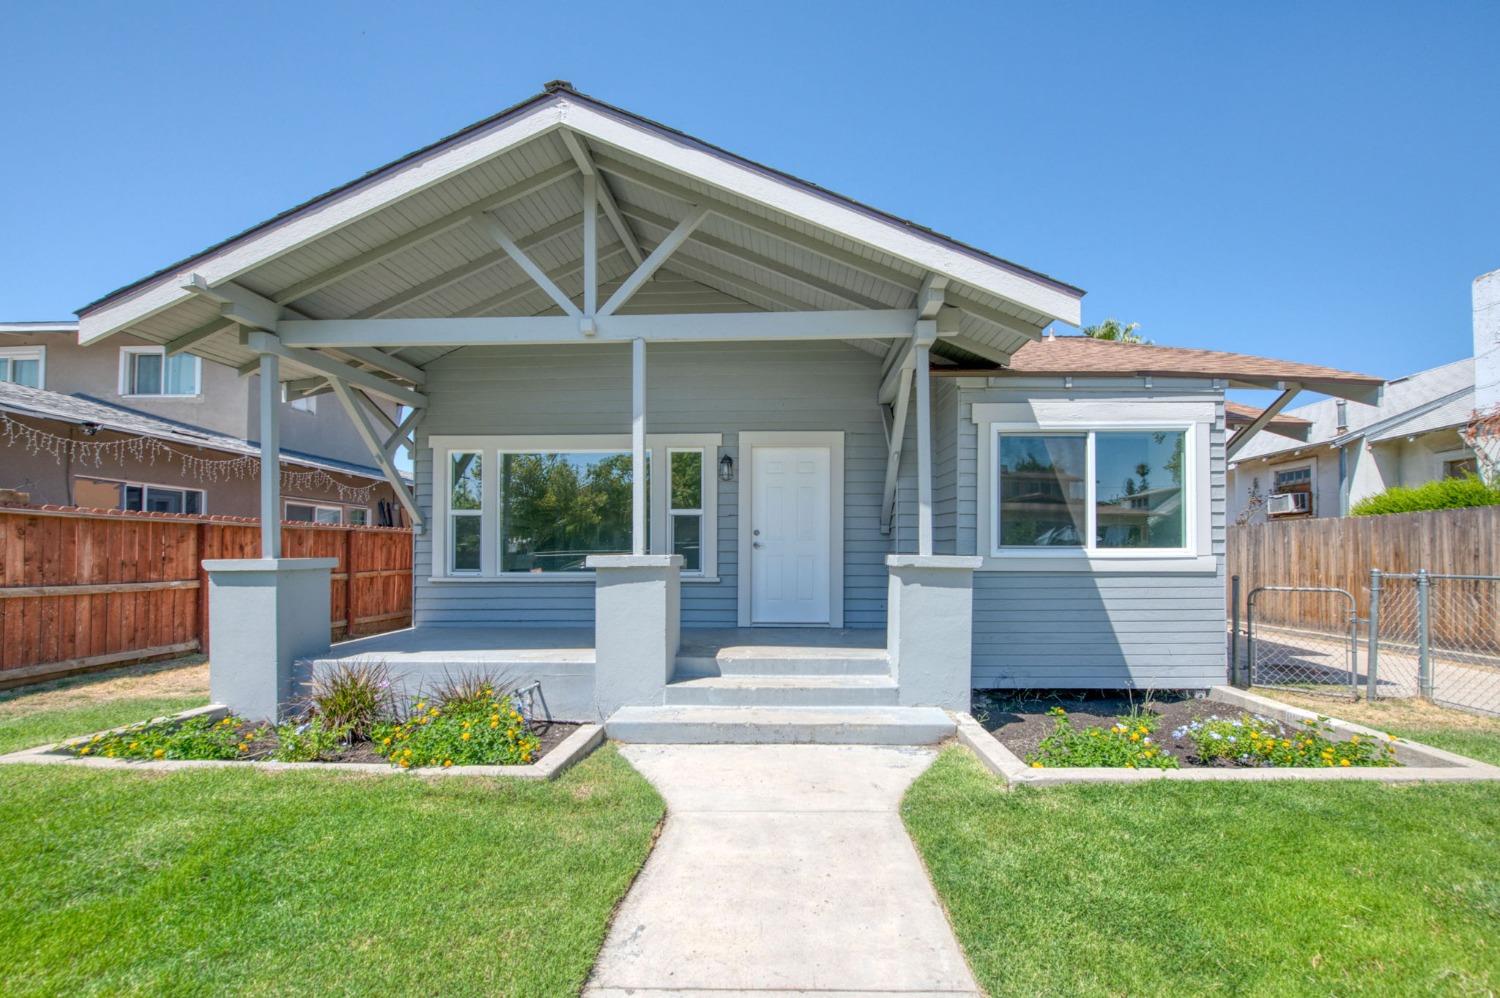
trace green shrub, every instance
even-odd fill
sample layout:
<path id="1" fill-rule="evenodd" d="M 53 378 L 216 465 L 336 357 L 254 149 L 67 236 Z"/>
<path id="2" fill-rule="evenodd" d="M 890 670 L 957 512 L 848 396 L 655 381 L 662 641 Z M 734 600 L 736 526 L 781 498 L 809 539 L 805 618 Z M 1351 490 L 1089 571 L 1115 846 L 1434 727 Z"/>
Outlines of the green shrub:
<path id="1" fill-rule="evenodd" d="M 394 696 L 388 671 L 383 664 L 341 663 L 314 676 L 307 700 L 307 709 L 313 721 L 327 731 L 341 731 L 345 740 L 367 740 L 377 724 L 393 720 L 395 716 Z"/>
<path id="2" fill-rule="evenodd" d="M 238 717 L 227 716 L 219 720 L 199 716 L 180 722 L 171 721 L 147 722 L 131 726 L 115 733 L 94 736 L 86 742 L 71 743 L 67 746 L 79 756 L 95 756 L 108 758 L 186 760 L 246 758 L 253 742 L 270 734 L 270 728 L 263 726 L 253 726 Z"/>
<path id="3" fill-rule="evenodd" d="M 1278 767 L 1317 767 L 1396 766 L 1394 740 L 1389 735 L 1383 744 L 1373 738 L 1354 735 L 1347 741 L 1334 741 L 1329 736 L 1333 730 L 1327 718 L 1306 719 L 1300 729 L 1288 730 L 1278 722 L 1265 717 L 1242 714 L 1233 719 L 1214 717 L 1193 721 L 1173 732 L 1174 738 L 1186 738 L 1192 742 L 1200 759 L 1206 763 L 1225 762 L 1243 766 Z"/>
<path id="4" fill-rule="evenodd" d="M 1467 508 L 1500 504 L 1500 488 L 1490 486 L 1472 474 L 1462 478 L 1437 480 L 1413 487 L 1396 486 L 1357 502 L 1350 508 L 1350 516 L 1380 515 L 1442 509 Z"/>
<path id="5" fill-rule="evenodd" d="M 505 692 L 503 685 L 486 671 L 460 673 L 458 676 L 445 672 L 443 679 L 434 685 L 427 699 L 445 711 L 454 712 L 471 706 L 487 704 L 494 700 L 496 691 Z"/>
<path id="6" fill-rule="evenodd" d="M 350 740 L 347 729 L 325 727 L 321 721 L 315 719 L 302 724 L 285 724 L 276 728 L 277 746 L 271 757 L 278 761 L 293 762 L 325 761 L 335 756 Z"/>
<path id="7" fill-rule="evenodd" d="M 1081 730 L 1074 728 L 1064 708 L 1054 706 L 1047 713 L 1054 718 L 1054 728 L 1025 760 L 1034 768 L 1057 767 L 1112 767 L 1174 769 L 1181 765 L 1177 759 L 1160 748 L 1153 737 L 1161 719 L 1149 710 L 1138 708 L 1116 719 L 1110 728 L 1087 727 Z"/>
<path id="8" fill-rule="evenodd" d="M 415 704 L 411 717 L 403 723 L 378 725 L 374 733 L 374 749 L 394 765 L 403 768 L 429 766 L 526 764 L 535 760 L 541 741 L 531 732 L 516 705 L 508 696 L 494 694 L 492 689 L 482 700 L 455 698 L 453 707 L 430 705 L 424 700 Z"/>

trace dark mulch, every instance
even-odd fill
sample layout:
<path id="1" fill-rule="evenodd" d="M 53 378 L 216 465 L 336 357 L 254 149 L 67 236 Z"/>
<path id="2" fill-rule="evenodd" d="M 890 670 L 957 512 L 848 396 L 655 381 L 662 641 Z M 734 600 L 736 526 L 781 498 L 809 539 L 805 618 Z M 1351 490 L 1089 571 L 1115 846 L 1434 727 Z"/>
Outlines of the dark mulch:
<path id="1" fill-rule="evenodd" d="M 1010 697 L 1000 693 L 976 694 L 974 705 L 977 719 L 1003 745 L 1022 759 L 1037 749 L 1041 741 L 1053 730 L 1055 720 L 1046 713 L 1058 705 L 1067 711 L 1076 730 L 1091 727 L 1108 728 L 1135 706 L 1145 704 L 1162 719 L 1153 739 L 1163 750 L 1175 756 L 1185 768 L 1230 765 L 1222 762 L 1205 763 L 1196 755 L 1191 741 L 1173 739 L 1172 732 L 1194 720 L 1205 720 L 1214 717 L 1233 719 L 1245 712 L 1229 704 L 1171 692 L 1122 694 L 1112 691 L 1082 691 L 1073 694 L 1055 693 L 1041 696 L 1026 694 Z"/>

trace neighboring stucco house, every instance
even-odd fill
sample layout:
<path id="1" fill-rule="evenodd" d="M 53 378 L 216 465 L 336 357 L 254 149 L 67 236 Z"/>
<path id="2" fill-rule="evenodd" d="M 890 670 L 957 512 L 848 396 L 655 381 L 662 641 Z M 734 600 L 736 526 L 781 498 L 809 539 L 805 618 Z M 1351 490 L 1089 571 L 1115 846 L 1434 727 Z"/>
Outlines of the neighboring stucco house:
<path id="1" fill-rule="evenodd" d="M 36 433 L 9 432 L 0 424 L 0 487 L 26 494 L 32 503 L 182 513 L 259 515 L 259 495 L 255 478 L 239 469 L 245 457 L 257 455 L 258 379 L 185 352 L 168 353 L 164 346 L 129 337 L 96 346 L 79 345 L 76 322 L 0 322 L 0 415 Z M 295 521 L 399 526 L 402 514 L 392 489 L 341 408 L 310 397 L 285 406 L 280 426 L 284 477 L 283 518 Z M 164 446 L 99 448 L 94 445 L 140 438 L 157 441 Z M 214 466 L 172 459 L 177 452 L 220 463 Z M 54 440 L 40 448 L 37 432 Z M 56 443 L 58 437 L 84 446 Z"/>
<path id="2" fill-rule="evenodd" d="M 1330 398 L 1283 412 L 1304 424 L 1302 439 L 1290 439 L 1275 432 L 1261 434 L 1233 456 L 1228 475 L 1230 522 L 1345 516 L 1353 504 L 1393 486 L 1408 486 L 1478 472 L 1475 452 L 1460 436 L 1475 411 L 1474 359 L 1467 358 L 1389 382 L 1379 405 L 1366 405 Z"/>
<path id="3" fill-rule="evenodd" d="M 1042 337 L 1051 323 L 1080 324 L 1082 290 L 553 83 L 543 93 L 83 308 L 79 338 L 92 345 L 132 336 L 261 373 L 264 398 L 276 388 L 337 399 L 380 457 L 402 433 L 415 434 L 415 490 L 402 496 L 418 526 L 413 630 L 328 648 L 312 627 L 329 564 L 281 557 L 275 523 L 264 525 L 264 559 L 213 563 L 214 697 L 250 714 L 273 714 L 312 661 L 371 659 L 411 677 L 485 667 L 514 682 L 536 679 L 559 717 L 608 717 L 616 737 L 931 740 L 953 730 L 942 709 L 968 709 L 970 687 L 1204 687 L 1224 681 L 1225 390 L 1283 385 L 1373 401 L 1381 380 L 1322 367 L 1216 352 Z M 367 418 L 371 399 L 408 405 L 413 417 L 388 436 Z M 261 437 L 275 438 L 276 407 L 265 408 Z"/>

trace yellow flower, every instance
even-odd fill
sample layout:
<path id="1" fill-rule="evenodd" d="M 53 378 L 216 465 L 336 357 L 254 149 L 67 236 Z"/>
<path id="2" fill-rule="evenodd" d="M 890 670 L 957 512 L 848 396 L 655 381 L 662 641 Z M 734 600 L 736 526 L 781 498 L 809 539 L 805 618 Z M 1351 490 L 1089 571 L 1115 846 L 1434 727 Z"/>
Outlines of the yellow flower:
<path id="1" fill-rule="evenodd" d="M 161 748 L 157 748 L 153 754 L 155 758 L 159 759 L 163 758 L 165 754 L 165 750 Z"/>
<path id="2" fill-rule="evenodd" d="M 242 741 L 238 746 L 238 751 L 242 753 L 248 751 L 248 745 Z"/>
<path id="3" fill-rule="evenodd" d="M 1280 745 L 1284 748 L 1290 748 L 1291 744 L 1290 740 L 1283 739 Z"/>
<path id="4" fill-rule="evenodd" d="M 1358 745 L 1360 742 L 1360 737 L 1356 734 L 1351 737 L 1351 744 Z"/>
<path id="5" fill-rule="evenodd" d="M 425 701 L 420 701 L 416 704 L 415 708 L 418 712 L 426 709 L 426 705 Z"/>
<path id="6" fill-rule="evenodd" d="M 388 736 L 384 738 L 382 742 L 383 746 L 390 746 L 392 742 L 392 738 Z"/>
<path id="7" fill-rule="evenodd" d="M 433 717 L 439 716 L 441 712 L 436 706 L 429 711 L 429 715 Z"/>
<path id="8" fill-rule="evenodd" d="M 133 750 L 137 749 L 139 745 L 139 741 L 132 741 L 129 745 L 129 749 Z"/>
<path id="9" fill-rule="evenodd" d="M 465 720 L 461 726 L 465 729 L 470 728 L 472 722 Z"/>
<path id="10" fill-rule="evenodd" d="M 1031 768 L 1044 768 L 1044 764 L 1039 761 L 1031 762 Z"/>
<path id="11" fill-rule="evenodd" d="M 444 759 L 443 765 L 445 768 L 453 766 L 453 761 L 450 759 Z"/>
<path id="12" fill-rule="evenodd" d="M 91 746 L 85 745 L 79 752 L 80 755 L 85 755 L 89 754 L 91 750 Z"/>
<path id="13" fill-rule="evenodd" d="M 493 729 L 497 728 L 499 723 L 497 719 L 492 719 L 489 724 L 489 728 Z"/>
<path id="14" fill-rule="evenodd" d="M 492 714 L 490 718 L 491 722 L 498 722 L 501 716 L 497 713 Z"/>
<path id="15" fill-rule="evenodd" d="M 1340 766 L 1347 767 L 1351 765 L 1351 761 L 1347 758 L 1340 761 Z"/>
<path id="16" fill-rule="evenodd" d="M 1138 733 L 1132 733 L 1130 736 L 1130 740 L 1134 742 L 1140 741 L 1141 735 Z"/>
<path id="17" fill-rule="evenodd" d="M 461 740 L 467 741 L 470 740 L 471 736 L 470 732 L 464 731 L 461 736 Z"/>
<path id="18" fill-rule="evenodd" d="M 399 765 L 403 768 L 409 768 L 410 762 L 408 758 L 403 758 L 399 760 Z"/>

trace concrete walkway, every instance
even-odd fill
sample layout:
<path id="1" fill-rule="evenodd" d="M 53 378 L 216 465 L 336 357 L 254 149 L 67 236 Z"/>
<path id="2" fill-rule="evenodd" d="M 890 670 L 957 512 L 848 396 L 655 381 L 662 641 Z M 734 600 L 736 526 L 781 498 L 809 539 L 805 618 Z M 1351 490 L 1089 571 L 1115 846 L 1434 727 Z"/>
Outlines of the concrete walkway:
<path id="1" fill-rule="evenodd" d="M 585 993 L 592 996 L 733 994 L 908 995 L 980 995 L 897 811 L 904 790 L 936 757 L 931 749 L 832 745 L 626 745 L 622 754 L 662 792 L 670 809 L 662 836 L 616 918 Z"/>

